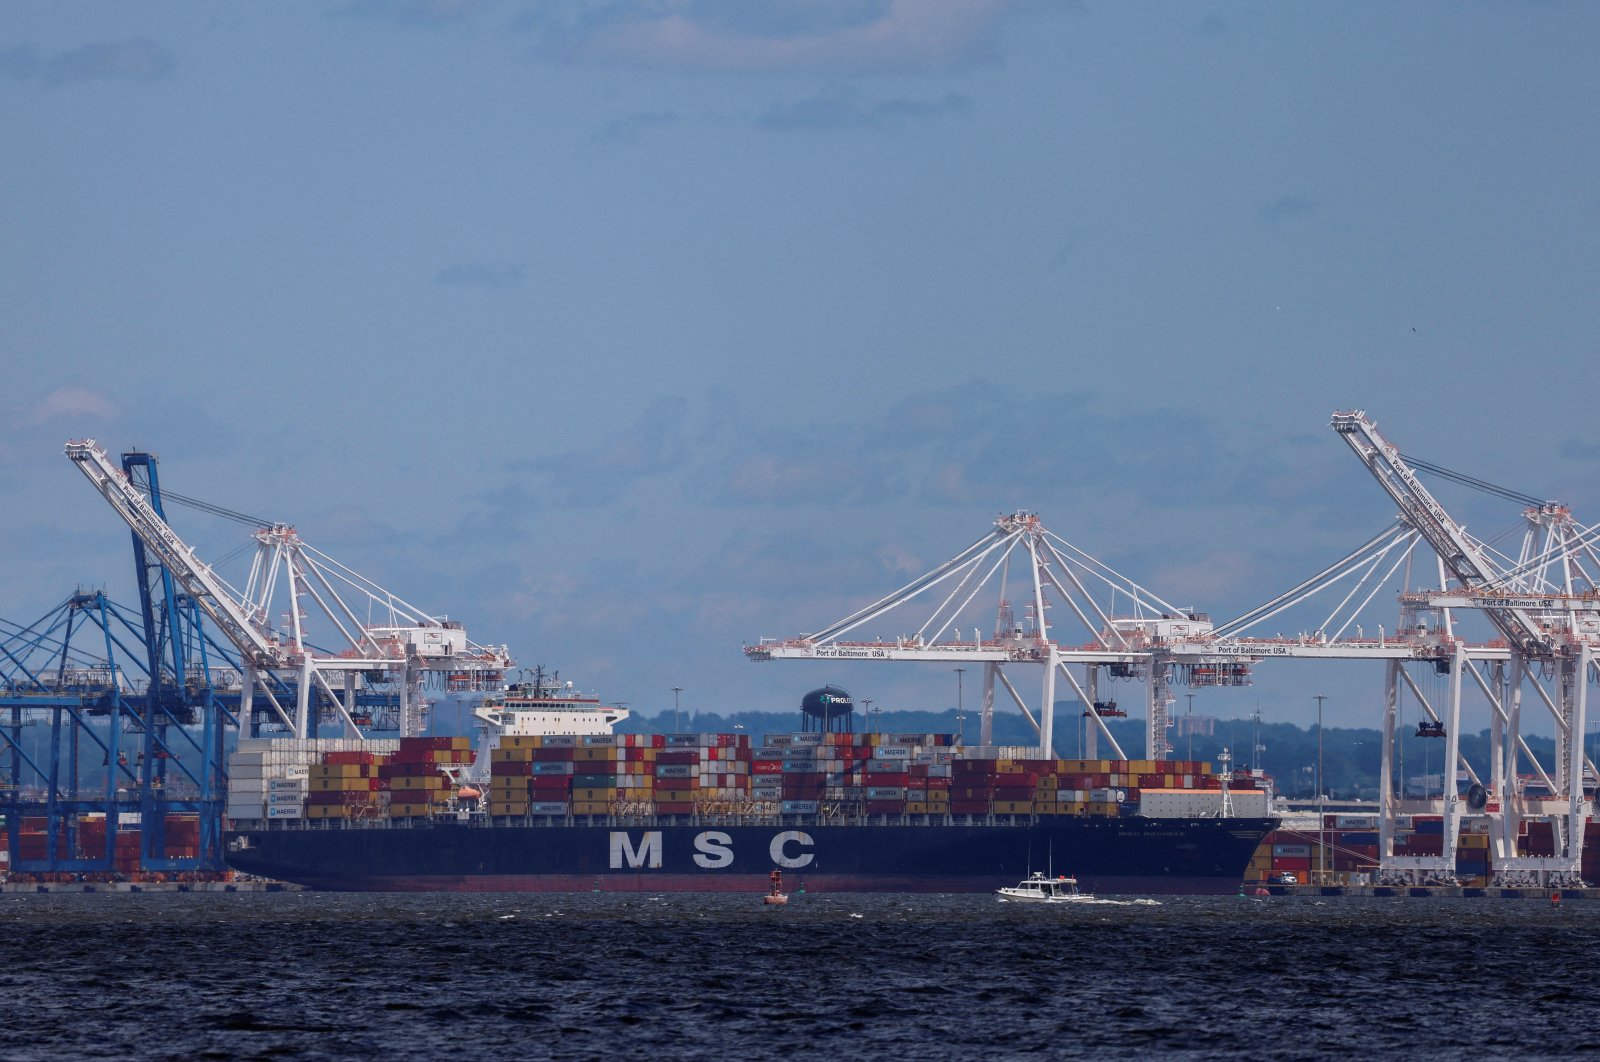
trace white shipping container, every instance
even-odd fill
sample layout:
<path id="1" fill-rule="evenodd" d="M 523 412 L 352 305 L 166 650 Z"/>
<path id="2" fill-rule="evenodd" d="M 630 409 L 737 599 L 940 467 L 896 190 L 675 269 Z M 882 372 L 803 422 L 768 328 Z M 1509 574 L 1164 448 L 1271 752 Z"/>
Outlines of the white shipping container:
<path id="1" fill-rule="evenodd" d="M 1215 817 L 1221 809 L 1221 791 L 1216 790 L 1144 789 L 1140 792 L 1138 810 L 1140 816 L 1156 818 L 1194 818 Z M 1107 790 L 1095 789 L 1089 791 L 1089 800 L 1098 802 L 1105 801 Z"/>
<path id="2" fill-rule="evenodd" d="M 283 805 L 269 805 L 266 810 L 268 819 L 298 819 L 303 817 L 303 810 L 299 804 L 287 804 Z"/>
<path id="3" fill-rule="evenodd" d="M 298 806 L 304 803 L 304 795 L 297 792 L 272 792 L 267 794 L 267 804 L 274 806 L 288 805 L 292 804 Z"/>
<path id="4" fill-rule="evenodd" d="M 266 781 L 266 789 L 270 792 L 284 792 L 303 793 L 306 788 L 306 778 L 271 778 Z"/>

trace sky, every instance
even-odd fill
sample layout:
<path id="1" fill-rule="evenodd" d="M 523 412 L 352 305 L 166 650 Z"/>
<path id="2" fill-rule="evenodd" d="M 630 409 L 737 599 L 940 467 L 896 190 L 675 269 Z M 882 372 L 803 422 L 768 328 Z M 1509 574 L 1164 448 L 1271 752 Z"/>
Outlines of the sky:
<path id="1" fill-rule="evenodd" d="M 1395 509 L 1327 424 L 1334 409 L 1365 408 L 1403 452 L 1600 517 L 1600 433 L 1594 422 L 1600 238 L 1600 6 L 1578 2 L 1119 3 L 1028 0 L 356 0 L 250 5 L 12 0 L 0 12 L 0 354 L 6 367 L 0 423 L 0 618 L 30 623 L 81 585 L 134 601 L 127 529 L 61 455 L 68 438 L 157 453 L 168 490 L 294 524 L 306 541 L 410 601 L 635 710 L 719 711 L 796 711 L 803 692 L 831 681 L 890 710 L 953 707 L 957 686 L 947 666 L 745 662 L 743 644 L 820 629 L 947 559 L 1016 509 L 1169 600 L 1230 618 L 1296 584 L 1386 526 Z M 1252 688 L 1197 693 L 1195 713 L 1308 723 L 1322 692 L 1330 724 L 1377 725 L 1383 698 L 1380 664 L 1263 664 Z M 249 541 L 240 527 L 179 510 L 171 521 L 226 576 Z M 1442 483 L 1436 493 L 1473 530 L 1515 527 L 1517 507 Z"/>

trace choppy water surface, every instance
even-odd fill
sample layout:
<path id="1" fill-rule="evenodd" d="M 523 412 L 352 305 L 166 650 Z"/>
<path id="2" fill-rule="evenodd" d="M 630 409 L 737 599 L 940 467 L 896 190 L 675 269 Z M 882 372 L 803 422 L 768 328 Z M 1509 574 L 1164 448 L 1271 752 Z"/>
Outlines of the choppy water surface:
<path id="1" fill-rule="evenodd" d="M 801 895 L 786 908 L 763 908 L 757 895 L 381 895 L 285 894 L 0 895 L 0 1058 L 129 1058 L 742 1058 L 1000 1059 L 1026 1056 L 1104 1058 L 1248 1056 L 1279 1059 L 1382 1053 L 1391 1057 L 1568 1057 L 1599 1050 L 1600 903 L 1490 900 L 1163 898 L 1161 903 L 1052 907 L 1004 905 L 987 896 Z"/>

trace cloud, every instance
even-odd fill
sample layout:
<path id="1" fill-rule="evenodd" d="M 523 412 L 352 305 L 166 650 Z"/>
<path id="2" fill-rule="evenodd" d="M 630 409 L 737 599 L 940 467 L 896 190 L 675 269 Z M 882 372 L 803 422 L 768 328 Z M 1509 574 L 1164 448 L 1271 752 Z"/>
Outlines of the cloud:
<path id="1" fill-rule="evenodd" d="M 121 413 L 119 407 L 101 392 L 75 385 L 67 385 L 52 391 L 39 401 L 24 417 L 24 422 L 32 426 L 38 426 L 53 420 L 67 418 L 76 419 L 110 419 L 118 417 Z"/>
<path id="2" fill-rule="evenodd" d="M 675 123 L 681 120 L 679 115 L 671 112 L 645 112 L 625 116 L 606 123 L 595 133 L 594 140 L 603 143 L 623 143 L 636 141 L 645 131 Z"/>
<path id="3" fill-rule="evenodd" d="M 819 130 L 858 127 L 878 127 L 910 120 L 963 112 L 968 107 L 965 97 L 952 93 L 932 102 L 899 98 L 870 103 L 864 102 L 857 91 L 846 86 L 833 85 L 826 87 L 816 95 L 792 104 L 776 104 L 756 118 L 757 125 L 770 130 Z"/>
<path id="4" fill-rule="evenodd" d="M 598 446 L 537 459 L 523 466 L 542 476 L 559 499 L 574 506 L 602 506 L 617 500 L 629 486 L 640 480 L 679 469 L 686 457 L 687 402 L 680 398 L 661 398 L 653 402 L 633 425 L 611 434 Z"/>
<path id="5" fill-rule="evenodd" d="M 1266 204 L 1260 210 L 1261 217 L 1271 225 L 1294 218 L 1311 214 L 1321 209 L 1321 204 L 1313 200 L 1301 196 L 1284 195 Z"/>
<path id="6" fill-rule="evenodd" d="M 507 290 L 521 286 L 525 271 L 525 265 L 520 263 L 457 263 L 441 269 L 435 276 L 436 283 L 447 286 L 472 287 L 488 290 Z"/>
<path id="7" fill-rule="evenodd" d="M 729 72 L 834 70 L 864 72 L 934 69 L 993 59 L 995 28 L 1014 0 L 765 0 L 621 0 L 560 11 L 541 10 L 524 18 L 521 25 L 539 35 L 535 55 L 554 61 Z"/>
<path id="8" fill-rule="evenodd" d="M 169 76 L 177 66 L 176 61 L 168 52 L 147 39 L 131 39 L 126 41 L 93 43 L 47 58 L 42 58 L 31 44 L 0 51 L 0 74 L 17 81 L 35 81 L 49 88 L 98 81 L 153 82 Z"/>
<path id="9" fill-rule="evenodd" d="M 498 0 L 351 0 L 329 13 L 335 17 L 364 18 L 390 21 L 402 25 L 430 27 L 465 21 L 498 5 Z"/>

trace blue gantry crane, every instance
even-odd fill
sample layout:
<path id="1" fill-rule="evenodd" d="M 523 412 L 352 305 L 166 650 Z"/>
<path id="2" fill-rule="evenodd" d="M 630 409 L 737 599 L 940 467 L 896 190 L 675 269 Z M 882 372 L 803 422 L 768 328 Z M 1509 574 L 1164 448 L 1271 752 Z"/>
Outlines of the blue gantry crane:
<path id="1" fill-rule="evenodd" d="M 211 634 L 199 609 L 135 533 L 133 547 L 139 603 L 137 611 L 116 603 L 100 591 L 77 590 L 40 619 L 24 626 L 0 620 L 0 807 L 6 813 L 12 875 L 111 875 L 131 872 L 210 873 L 221 871 L 227 734 L 259 723 L 239 718 L 242 667 L 235 648 Z M 156 455 L 137 451 L 122 454 L 122 471 L 165 520 Z M 138 849 L 118 841 L 137 825 Z"/>

